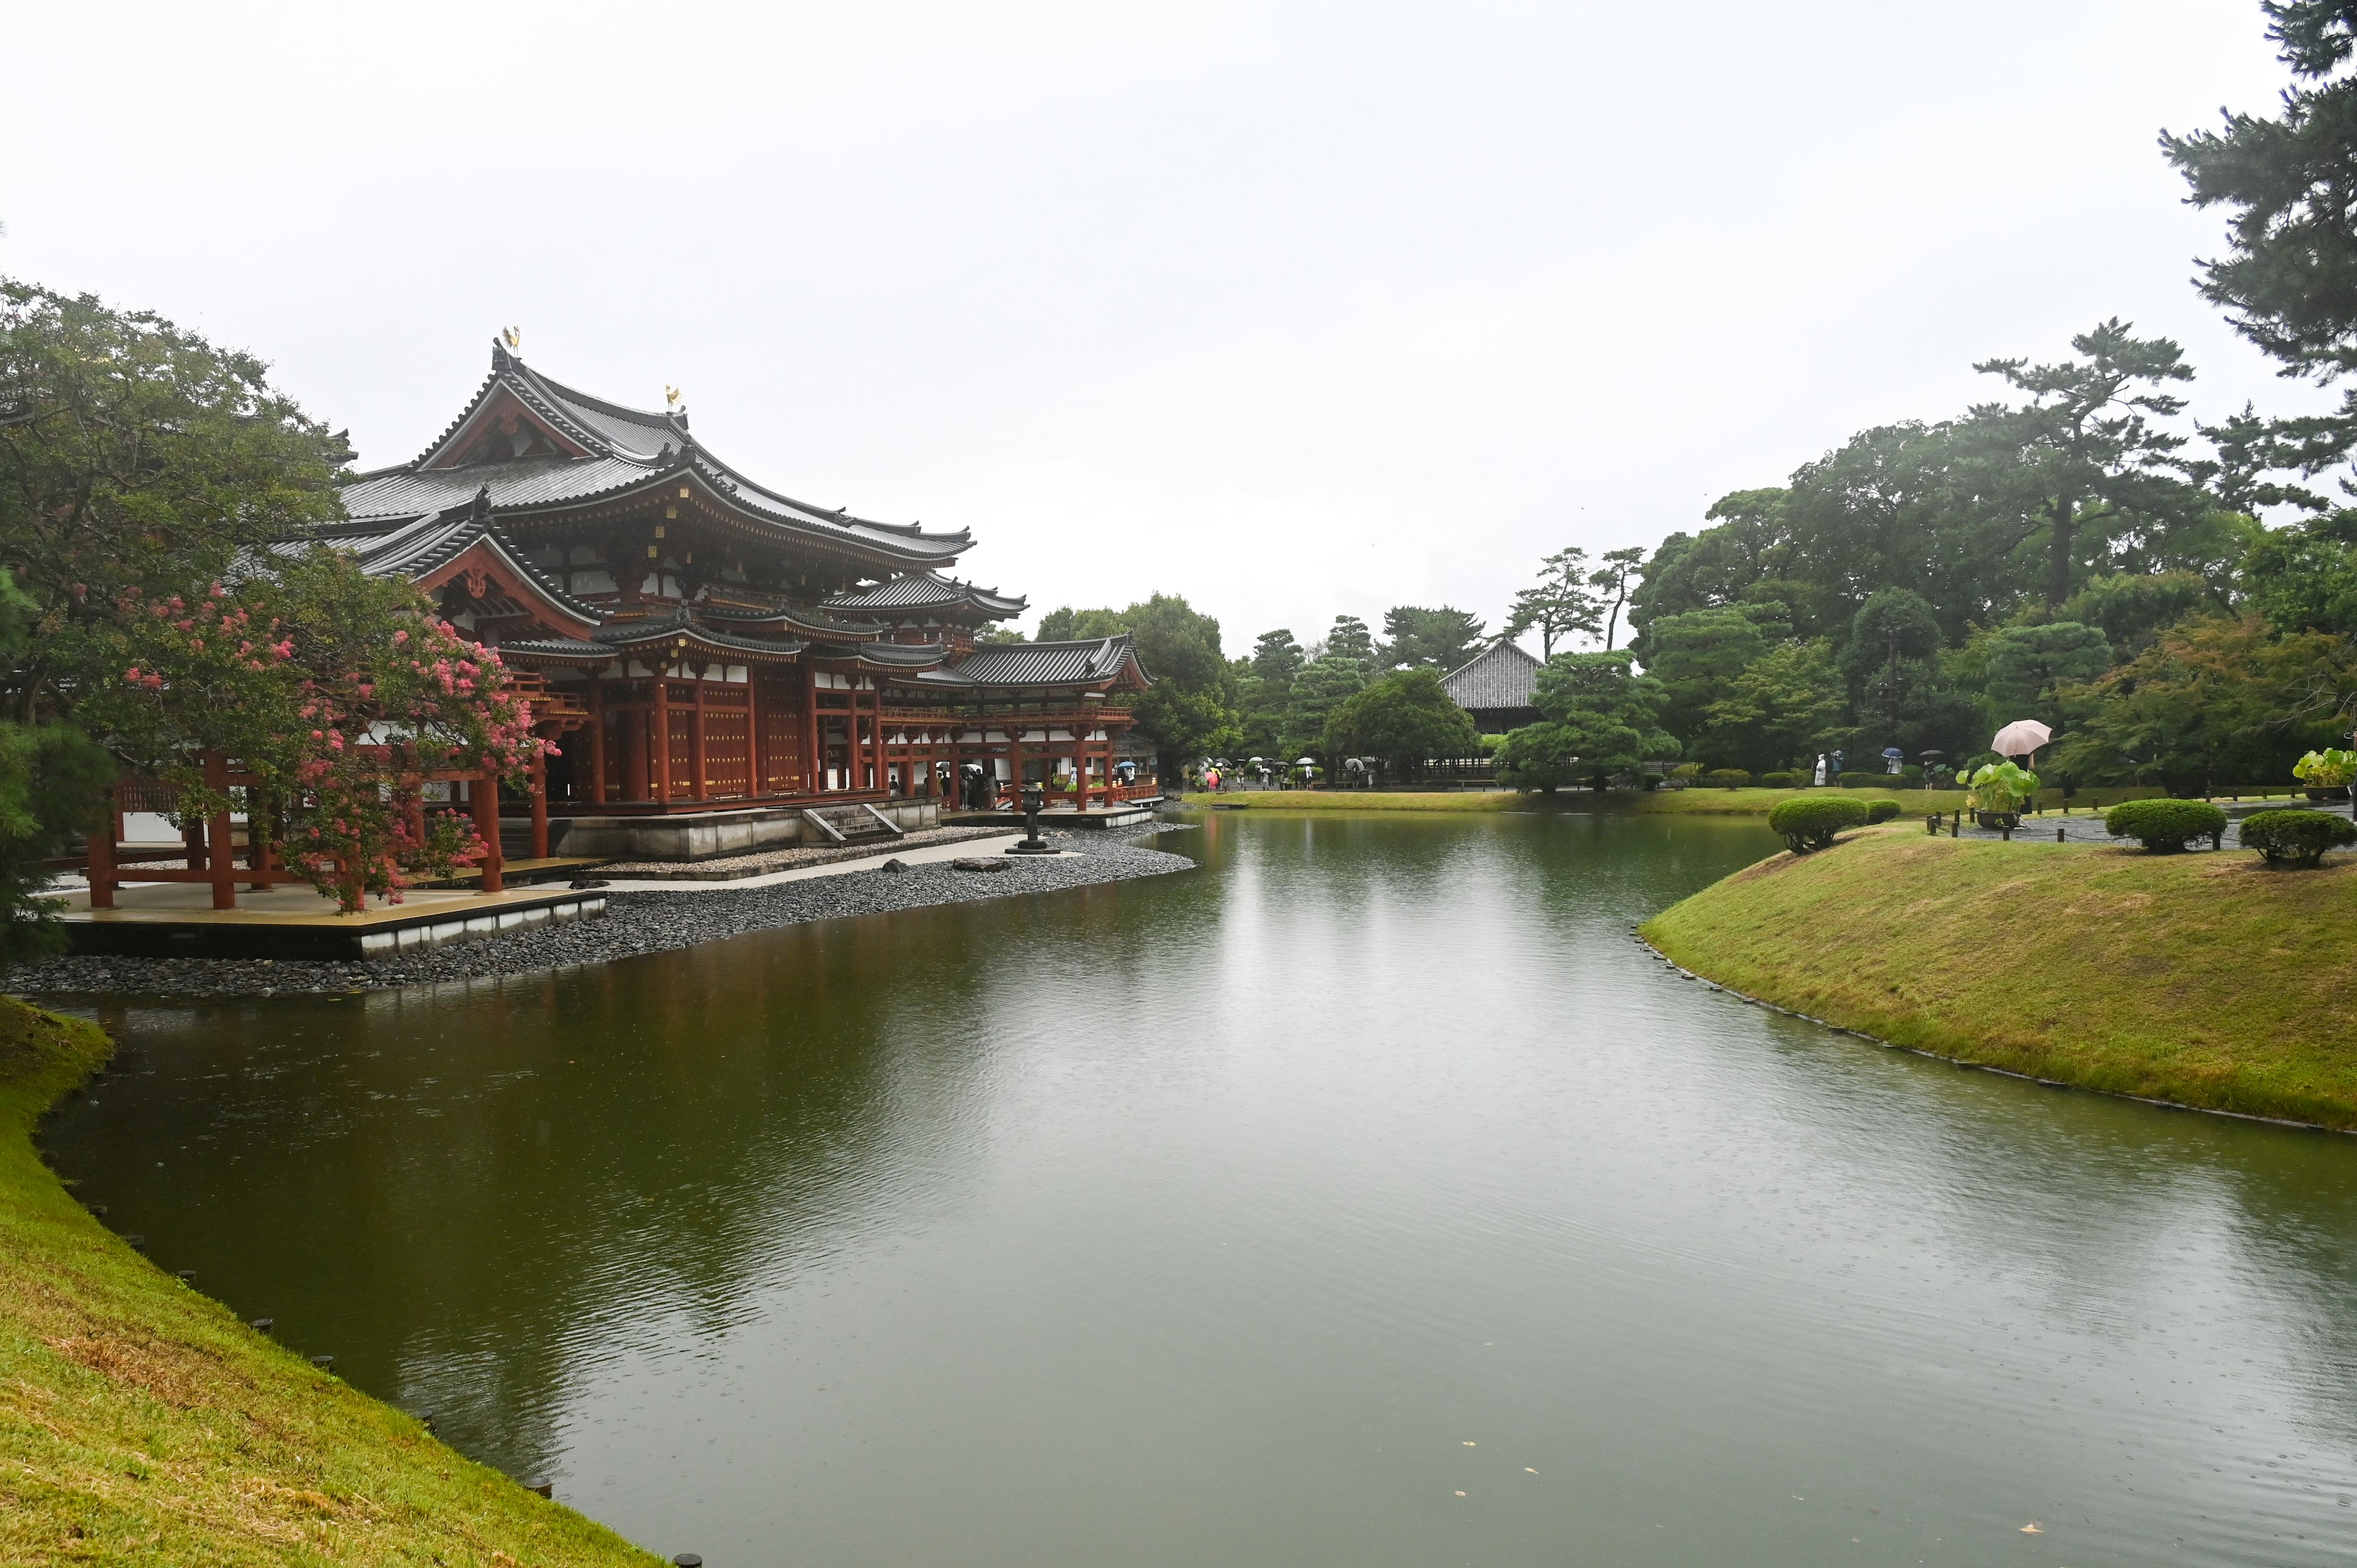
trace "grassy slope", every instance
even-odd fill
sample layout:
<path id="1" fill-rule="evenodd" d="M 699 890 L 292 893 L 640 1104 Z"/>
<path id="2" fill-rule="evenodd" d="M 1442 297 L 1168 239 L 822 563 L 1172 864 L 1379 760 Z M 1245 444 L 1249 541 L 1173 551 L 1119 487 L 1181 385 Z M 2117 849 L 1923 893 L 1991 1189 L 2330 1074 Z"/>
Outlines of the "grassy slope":
<path id="1" fill-rule="evenodd" d="M 2208 1107 L 2357 1128 L 2357 1037 L 2347 1011 L 2357 980 L 2357 863 L 2344 857 L 2317 872 L 2267 871 L 2254 854 L 2154 856 L 2118 847 L 1935 839 L 1904 822 L 1847 837 L 1828 851 L 1802 858 L 1781 854 L 1697 894 L 1649 922 L 1643 933 L 1676 962 L 1742 992 L 1905 1045 L 2080 1085 Z"/>
<path id="2" fill-rule="evenodd" d="M 245 1327 L 223 1307 L 157 1270 L 77 1206 L 37 1158 L 28 1135 L 37 1115 L 106 1058 L 111 1046 L 93 1026 L 46 1015 L 0 995 L 0 1561 L 12 1564 L 368 1563 L 463 1565 L 657 1563 L 607 1530 L 447 1449 L 405 1414 L 365 1396 Z"/>

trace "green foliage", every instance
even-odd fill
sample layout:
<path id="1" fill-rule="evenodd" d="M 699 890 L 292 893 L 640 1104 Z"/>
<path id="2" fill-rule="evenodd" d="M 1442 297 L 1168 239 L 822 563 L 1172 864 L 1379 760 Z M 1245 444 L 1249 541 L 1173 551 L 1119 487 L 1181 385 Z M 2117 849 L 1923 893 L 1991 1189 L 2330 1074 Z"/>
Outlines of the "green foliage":
<path id="1" fill-rule="evenodd" d="M 2330 849 L 2357 844 L 2357 822 L 2333 812 L 2308 810 L 2270 810 L 2253 813 L 2243 820 L 2240 835 L 2243 846 L 2259 852 L 2268 865 L 2311 868 L 2320 865 L 2323 854 Z"/>
<path id="2" fill-rule="evenodd" d="M 2349 171 L 2357 159 L 2357 81 L 2345 70 L 2357 45 L 2356 20 L 2344 0 L 2276 0 L 2264 7 L 2295 82 L 2283 95 L 2279 117 L 2232 113 L 2219 131 L 2162 136 L 2164 150 L 2189 183 L 2192 205 L 2225 208 L 2230 217 L 2228 254 L 2202 263 L 2202 292 L 2244 335 L 2282 363 L 2286 371 L 2328 384 L 2357 369 L 2357 231 L 2349 224 Z M 2291 423 L 2289 437 L 2305 448 L 2300 467 L 2312 474 L 2328 466 L 2357 443 L 2357 398 L 2346 397 L 2337 415 Z"/>
<path id="3" fill-rule="evenodd" d="M 1870 815 L 1867 803 L 1845 795 L 1808 795 L 1778 803 L 1770 813 L 1769 827 L 1783 838 L 1792 853 L 1798 854 L 1829 847 L 1842 830 L 1867 825 Z"/>
<path id="4" fill-rule="evenodd" d="M 1396 606 L 1385 613 L 1383 642 L 1376 660 L 1389 669 L 1427 669 L 1446 674 L 1471 660 L 1484 645 L 1483 622 L 1472 614 L 1446 606 L 1434 609 L 1413 606 Z"/>
<path id="5" fill-rule="evenodd" d="M 1772 770 L 1759 775 L 1753 782 L 1760 788 L 1779 789 L 1792 787 L 1795 781 L 1795 777 L 1792 772 L 1781 770 Z"/>
<path id="6" fill-rule="evenodd" d="M 1391 672 L 1337 706 L 1327 723 L 1323 750 L 1328 757 L 1376 755 L 1394 768 L 1435 757 L 1466 757 L 1476 754 L 1480 739 L 1469 715 L 1449 698 L 1436 671 L 1420 669 Z"/>
<path id="7" fill-rule="evenodd" d="M 1535 628 L 1541 635 L 1543 659 L 1552 659 L 1557 643 L 1580 634 L 1598 635 L 1601 632 L 1601 610 L 1594 591 L 1595 578 L 1608 575 L 1587 571 L 1586 551 L 1578 546 L 1568 546 L 1543 559 L 1538 581 L 1517 593 L 1502 637 L 1511 641 Z M 1618 574 L 1625 588 L 1627 572 Z"/>
<path id="8" fill-rule="evenodd" d="M 1641 771 L 1647 761 L 1675 752 L 1676 741 L 1658 726 L 1657 716 L 1663 697 L 1658 682 L 1636 672 L 1629 650 L 1558 655 L 1539 671 L 1534 699 L 1543 721 L 1511 733 L 1497 757 L 1501 779 L 1515 788 L 1548 791 L 1582 775 L 1598 787 L 1611 773 Z"/>
<path id="9" fill-rule="evenodd" d="M 1279 688 L 1287 687 L 1306 661 L 1304 652 L 1288 628 L 1278 628 L 1262 633 L 1256 639 L 1250 659 L 1250 673 Z"/>
<path id="10" fill-rule="evenodd" d="M 2345 639 L 2317 632 L 2279 636 L 2263 619 L 2197 617 L 2170 628 L 2136 658 L 2112 670 L 2069 703 L 2075 726 L 2059 740 L 2052 765 L 2083 782 L 2156 782 L 2178 793 L 2204 793 L 2216 782 L 2286 778 L 2301 752 L 2337 740 L 2347 729 L 2346 714 L 2357 701 L 2357 652 Z"/>
<path id="11" fill-rule="evenodd" d="M 1684 741 L 1688 753 L 1716 763 L 1721 745 L 1710 736 L 1707 710 L 1745 669 L 1787 638 L 1788 630 L 1781 604 L 1714 606 L 1659 617 L 1647 626 L 1638 651 L 1647 672 L 1662 682 L 1664 699 L 1661 720 L 1664 728 Z"/>
<path id="12" fill-rule="evenodd" d="M 57 947 L 59 940 L 54 901 L 43 896 L 51 880 L 42 863 L 63 849 L 72 833 L 91 828 L 102 813 L 98 796 L 118 770 L 116 763 L 76 725 L 61 722 L 23 723 L 0 717 L 0 964 Z M 0 666 L 12 666 L 22 660 L 30 643 L 35 606 L 0 569 Z"/>
<path id="13" fill-rule="evenodd" d="M 2223 600 L 2198 573 L 2179 570 L 2134 574 L 2125 573 L 2095 577 L 2056 611 L 2054 619 L 2087 625 L 2101 632 L 2116 657 L 2132 656 L 2151 644 L 2160 633 L 2199 608 L 2223 609 Z"/>
<path id="14" fill-rule="evenodd" d="M 1705 781 L 1714 787 L 1733 789 L 1744 787 L 1751 783 L 1751 775 L 1743 769 L 1736 768 L 1713 768 L 1703 775 Z"/>
<path id="15" fill-rule="evenodd" d="M 1346 655 L 1330 653 L 1304 664 L 1291 688 L 1280 749 L 1288 757 L 1323 753 L 1329 719 L 1342 704 L 1366 689 L 1370 679 L 1364 661 Z"/>
<path id="16" fill-rule="evenodd" d="M 2327 789 L 2345 786 L 2357 779 L 2357 750 L 2328 747 L 2320 751 L 2312 750 L 2304 755 L 2292 768 L 2293 776 L 2315 788 Z"/>
<path id="17" fill-rule="evenodd" d="M 2276 629 L 2288 633 L 2319 631 L 2357 636 L 2357 512 L 2338 511 L 2293 527 L 2268 531 L 2256 541 L 2243 561 L 2244 578 L 2253 605 Z"/>
<path id="18" fill-rule="evenodd" d="M 102 639 L 132 589 L 189 595 L 229 575 L 241 551 L 270 539 L 296 535 L 341 514 L 334 483 L 350 455 L 347 446 L 268 384 L 264 365 L 248 354 L 221 349 L 153 314 L 116 312 L 89 295 L 74 297 L 0 278 L 0 560 L 33 604 L 34 642 L 0 671 L 0 710 L 23 722 L 66 714 L 102 678 Z"/>
<path id="19" fill-rule="evenodd" d="M 1222 651 L 1218 620 L 1195 611 L 1182 596 L 1157 593 L 1122 610 L 1060 608 L 1042 617 L 1038 640 L 1054 641 L 1098 639 L 1127 633 L 1135 639 L 1139 658 L 1154 682 L 1135 706 L 1140 728 L 1156 741 L 1164 778 L 1178 778 L 1187 758 L 1227 750 L 1242 738 L 1235 673 Z"/>
<path id="20" fill-rule="evenodd" d="M 1999 628 L 1984 641 L 1985 692 L 1992 721 L 2000 724 L 2029 717 L 2054 725 L 2061 722 L 2061 691 L 2101 678 L 2113 664 L 2111 646 L 2101 631 L 2078 622 L 2059 621 Z"/>
<path id="21" fill-rule="evenodd" d="M 2014 813 L 2033 798 L 2040 784 L 2036 775 L 2008 759 L 1981 767 L 1965 780 L 1968 786 L 1967 808 L 1976 812 Z"/>
<path id="22" fill-rule="evenodd" d="M 1746 666 L 1706 710 L 1709 758 L 1760 770 L 1838 744 L 1846 737 L 1846 701 L 1829 643 L 1820 640 L 1780 644 Z"/>
<path id="23" fill-rule="evenodd" d="M 1376 660 L 1376 649 L 1372 635 L 1365 622 L 1351 615 L 1338 615 L 1325 639 L 1321 657 L 1345 659 L 1356 661 L 1364 667 L 1372 667 Z"/>
<path id="24" fill-rule="evenodd" d="M 274 576 L 249 578 L 233 593 L 216 585 L 194 598 L 128 596 L 107 645 L 112 671 L 78 711 L 123 758 L 178 787 L 182 818 L 240 807 L 283 840 L 288 866 L 351 910 L 368 895 L 392 895 L 419 873 L 439 875 L 481 854 L 470 825 L 447 814 L 431 819 L 425 838 L 390 804 L 435 769 L 490 770 L 518 784 L 545 745 L 532 735 L 529 709 L 511 690 L 497 654 L 459 638 L 409 582 L 369 576 L 351 557 L 322 547 L 275 561 Z M 232 801 L 204 778 L 199 753 L 225 752 L 256 780 L 242 801 Z"/>
<path id="25" fill-rule="evenodd" d="M 1900 815 L 1902 809 L 1899 801 L 1883 799 L 1867 802 L 1868 825 L 1878 824 L 1896 819 Z"/>
<path id="26" fill-rule="evenodd" d="M 2222 836 L 2228 823 L 2223 811 L 2209 802 L 2162 797 L 2130 800 L 2110 808 L 2104 815 L 2105 832 L 2112 836 L 2133 838 L 2150 853 L 2180 853 L 2191 840 Z"/>

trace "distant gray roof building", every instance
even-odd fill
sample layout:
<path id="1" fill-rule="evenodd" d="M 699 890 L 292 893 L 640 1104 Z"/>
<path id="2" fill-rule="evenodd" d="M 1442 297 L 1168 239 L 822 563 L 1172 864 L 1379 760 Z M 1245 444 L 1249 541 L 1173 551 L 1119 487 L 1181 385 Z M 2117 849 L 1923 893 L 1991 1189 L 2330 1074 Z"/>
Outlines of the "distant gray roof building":
<path id="1" fill-rule="evenodd" d="M 1497 733 L 1534 722 L 1539 717 L 1534 700 L 1536 675 L 1543 662 L 1512 642 L 1501 642 L 1446 676 L 1441 682 L 1454 703 L 1470 714 L 1485 733 Z"/>

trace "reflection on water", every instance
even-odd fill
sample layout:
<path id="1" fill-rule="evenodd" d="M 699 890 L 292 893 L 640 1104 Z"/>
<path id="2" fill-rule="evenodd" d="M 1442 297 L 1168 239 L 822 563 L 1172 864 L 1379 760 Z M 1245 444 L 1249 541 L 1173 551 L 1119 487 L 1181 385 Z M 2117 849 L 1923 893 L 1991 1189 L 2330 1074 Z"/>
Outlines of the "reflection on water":
<path id="1" fill-rule="evenodd" d="M 596 969 L 385 995 L 103 1011 L 135 1066 L 50 1124 L 54 1157 L 157 1257 L 371 1390 L 436 1418 L 462 1451 L 556 1478 L 560 1495 L 661 1551 L 699 1550 L 711 1563 L 2335 1563 L 2357 1558 L 2357 1144 L 2043 1090 L 1863 1047 L 1674 981 L 1627 942 L 1627 924 L 1773 847 L 1749 824 L 1566 816 L 1319 818 L 1222 812 L 1177 841 L 1203 872 L 1074 893 L 782 930 Z"/>

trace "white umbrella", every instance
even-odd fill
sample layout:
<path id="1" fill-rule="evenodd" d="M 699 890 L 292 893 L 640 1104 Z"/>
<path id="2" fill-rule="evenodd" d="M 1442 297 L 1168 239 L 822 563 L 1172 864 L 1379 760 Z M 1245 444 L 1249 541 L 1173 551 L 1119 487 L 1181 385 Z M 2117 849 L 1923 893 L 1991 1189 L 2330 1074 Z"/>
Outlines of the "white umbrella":
<path id="1" fill-rule="evenodd" d="M 2024 720 L 2010 723 L 1996 733 L 1990 748 L 2001 757 L 2018 757 L 2032 755 L 2050 742 L 2051 732 L 2048 725 L 2035 721 Z"/>

